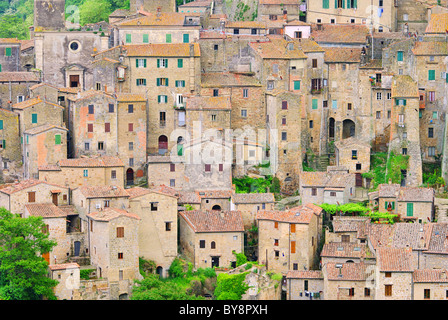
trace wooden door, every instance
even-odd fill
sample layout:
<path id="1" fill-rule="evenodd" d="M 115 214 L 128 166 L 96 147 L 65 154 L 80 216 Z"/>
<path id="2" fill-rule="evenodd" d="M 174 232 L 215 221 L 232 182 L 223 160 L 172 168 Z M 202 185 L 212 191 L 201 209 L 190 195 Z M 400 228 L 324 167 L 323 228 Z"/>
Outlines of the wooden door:
<path id="1" fill-rule="evenodd" d="M 52 201 L 54 205 L 58 206 L 58 195 L 57 193 L 53 193 L 52 196 Z"/>
<path id="2" fill-rule="evenodd" d="M 78 87 L 79 85 L 79 75 L 70 75 L 70 87 Z"/>

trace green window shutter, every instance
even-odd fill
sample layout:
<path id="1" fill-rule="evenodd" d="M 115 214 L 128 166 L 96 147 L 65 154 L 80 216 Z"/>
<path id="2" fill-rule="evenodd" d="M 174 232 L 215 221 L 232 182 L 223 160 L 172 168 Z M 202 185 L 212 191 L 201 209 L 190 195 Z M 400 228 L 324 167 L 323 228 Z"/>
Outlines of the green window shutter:
<path id="1" fill-rule="evenodd" d="M 136 85 L 139 86 L 139 79 L 136 79 Z"/>
<path id="2" fill-rule="evenodd" d="M 338 6 L 338 0 L 335 0 L 334 4 L 335 2 L 335 7 L 337 10 Z"/>
<path id="3" fill-rule="evenodd" d="M 37 114 L 33 113 L 35 114 L 32 114 L 32 122 L 33 124 L 37 123 Z"/>
<path id="4" fill-rule="evenodd" d="M 354 0 L 354 3 L 353 8 L 357 8 L 357 0 Z"/>
<path id="5" fill-rule="evenodd" d="M 148 34 L 143 34 L 143 43 L 149 43 L 149 38 Z"/>
<path id="6" fill-rule="evenodd" d="M 56 145 L 60 145 L 61 143 L 61 135 L 57 134 L 56 136 L 55 134 L 55 143 Z"/>
<path id="7" fill-rule="evenodd" d="M 158 95 L 158 103 L 162 102 L 161 101 L 161 97 L 162 96 Z"/>
<path id="8" fill-rule="evenodd" d="M 88 177 L 88 170 L 86 169 L 84 169 L 83 174 L 84 177 Z"/>
<path id="9" fill-rule="evenodd" d="M 347 0 L 347 7 L 348 9 L 351 8 L 351 0 Z"/>
<path id="10" fill-rule="evenodd" d="M 403 105 L 406 106 L 406 99 L 403 99 Z"/>
<path id="11" fill-rule="evenodd" d="M 160 86 L 160 78 L 155 79 L 157 80 L 157 86 Z"/>
<path id="12" fill-rule="evenodd" d="M 393 201 L 392 203 L 391 201 L 391 207 L 393 211 L 395 208 L 395 201 Z"/>
<path id="13" fill-rule="evenodd" d="M 385 201 L 385 208 L 387 211 L 388 205 L 388 201 Z"/>
<path id="14" fill-rule="evenodd" d="M 0 63 L 0 73 L 2 70 L 2 65 Z M 448 79 L 448 78 L 447 77 L 447 79 Z M 448 80 L 447 81 L 448 83 Z"/>
<path id="15" fill-rule="evenodd" d="M 329 0 L 323 0 L 323 9 L 329 9 Z"/>
<path id="16" fill-rule="evenodd" d="M 397 54 L 397 61 L 403 61 L 403 51 L 398 51 Z"/>
<path id="17" fill-rule="evenodd" d="M 157 68 L 160 68 L 160 59 L 157 59 Z"/>
<path id="18" fill-rule="evenodd" d="M 144 68 L 148 67 L 147 66 L 147 59 L 143 59 L 144 64 Z"/>
<path id="19" fill-rule="evenodd" d="M 146 79 L 143 79 L 143 85 L 146 86 Z"/>
<path id="20" fill-rule="evenodd" d="M 140 67 L 139 66 L 139 59 L 136 59 L 136 68 Z"/>
<path id="21" fill-rule="evenodd" d="M 316 99 L 312 99 L 312 109 L 317 109 L 318 107 L 318 100 Z"/>
<path id="22" fill-rule="evenodd" d="M 126 34 L 126 43 L 131 43 L 132 41 L 132 35 L 130 34 Z"/>
<path id="23" fill-rule="evenodd" d="M 169 84 L 169 80 L 170 79 L 166 78 L 166 85 L 168 88 Z"/>
<path id="24" fill-rule="evenodd" d="M 413 215 L 413 203 L 407 203 L 407 215 L 408 217 L 412 217 Z"/>
<path id="25" fill-rule="evenodd" d="M 178 156 L 182 156 L 183 154 L 183 146 L 182 144 L 178 144 L 177 146 Z"/>
<path id="26" fill-rule="evenodd" d="M 6 140 L 1 141 L 3 142 L 3 149 L 6 149 Z"/>
<path id="27" fill-rule="evenodd" d="M 3 120 L 0 120 L 0 130 L 4 129 L 3 128 Z"/>
<path id="28" fill-rule="evenodd" d="M 172 34 L 166 34 L 166 43 L 171 43 L 172 40 L 171 35 Z"/>
<path id="29" fill-rule="evenodd" d="M 178 68 L 183 68 L 183 59 L 178 59 Z"/>
<path id="30" fill-rule="evenodd" d="M 184 34 L 183 37 L 183 43 L 189 43 L 189 34 Z"/>
<path id="31" fill-rule="evenodd" d="M 294 81 L 294 90 L 300 90 L 300 81 Z"/>
<path id="32" fill-rule="evenodd" d="M 428 80 L 435 80 L 435 70 L 428 70 Z"/>
<path id="33" fill-rule="evenodd" d="M 10 47 L 6 47 L 8 48 L 5 48 L 5 56 L 11 56 L 12 54 L 12 49 Z"/>

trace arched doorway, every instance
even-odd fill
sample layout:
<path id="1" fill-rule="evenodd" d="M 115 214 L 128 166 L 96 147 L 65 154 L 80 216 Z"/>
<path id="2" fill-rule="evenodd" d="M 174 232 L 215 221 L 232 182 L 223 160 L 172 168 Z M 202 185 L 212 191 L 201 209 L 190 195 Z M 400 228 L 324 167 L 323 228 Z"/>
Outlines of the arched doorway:
<path id="1" fill-rule="evenodd" d="M 134 170 L 131 168 L 129 168 L 126 172 L 126 181 L 127 185 L 133 185 L 134 183 Z"/>
<path id="2" fill-rule="evenodd" d="M 329 121 L 329 136 L 330 140 L 334 140 L 335 134 L 335 120 L 334 118 L 330 118 Z"/>
<path id="3" fill-rule="evenodd" d="M 156 269 L 156 272 L 159 276 L 161 279 L 163 276 L 163 268 L 160 266 L 159 265 Z"/>
<path id="4" fill-rule="evenodd" d="M 163 135 L 161 135 L 158 140 L 158 153 L 163 155 L 164 154 L 168 151 L 168 140 L 167 136 Z"/>
<path id="5" fill-rule="evenodd" d="M 217 205 L 214 205 L 212 208 L 212 210 L 216 210 L 220 211 L 221 210 L 221 206 Z"/>
<path id="6" fill-rule="evenodd" d="M 352 120 L 348 119 L 347 119 L 343 121 L 343 130 L 342 139 L 344 139 L 355 136 L 355 128 L 356 128 L 355 124 Z"/>

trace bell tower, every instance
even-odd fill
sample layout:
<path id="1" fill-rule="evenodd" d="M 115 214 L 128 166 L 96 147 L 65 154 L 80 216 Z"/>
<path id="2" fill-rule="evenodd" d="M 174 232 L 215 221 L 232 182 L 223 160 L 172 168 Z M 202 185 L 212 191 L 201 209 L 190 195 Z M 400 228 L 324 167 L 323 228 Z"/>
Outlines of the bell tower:
<path id="1" fill-rule="evenodd" d="M 65 28 L 65 0 L 34 0 L 34 30 L 38 32 L 48 30 L 59 30 Z"/>

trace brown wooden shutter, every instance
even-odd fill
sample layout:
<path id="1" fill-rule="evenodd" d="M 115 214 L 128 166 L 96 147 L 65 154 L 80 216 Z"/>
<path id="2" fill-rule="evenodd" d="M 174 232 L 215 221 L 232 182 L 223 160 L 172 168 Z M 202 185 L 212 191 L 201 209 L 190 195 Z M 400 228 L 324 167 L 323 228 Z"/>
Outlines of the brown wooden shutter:
<path id="1" fill-rule="evenodd" d="M 296 231 L 296 225 L 295 224 L 291 224 L 290 227 L 290 231 L 291 233 L 295 233 Z"/>
<path id="2" fill-rule="evenodd" d="M 28 192 L 28 202 L 35 202 L 35 192 Z"/>
<path id="3" fill-rule="evenodd" d="M 291 253 L 296 253 L 296 243 L 295 241 L 291 241 Z"/>

